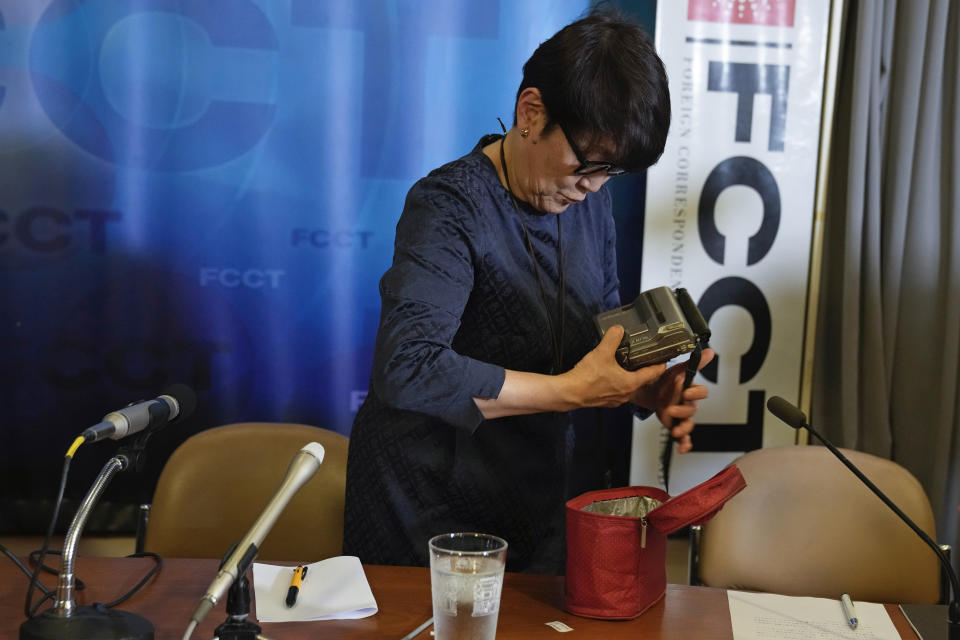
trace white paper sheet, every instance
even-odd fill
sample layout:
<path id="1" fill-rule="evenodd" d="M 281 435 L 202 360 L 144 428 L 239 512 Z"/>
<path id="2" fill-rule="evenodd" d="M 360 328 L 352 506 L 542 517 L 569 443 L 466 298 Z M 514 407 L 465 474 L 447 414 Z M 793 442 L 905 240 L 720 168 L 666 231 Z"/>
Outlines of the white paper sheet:
<path id="1" fill-rule="evenodd" d="M 330 619 L 351 619 L 367 617 L 376 613 L 378 608 L 358 558 L 353 556 L 340 556 L 309 564 L 295 604 L 288 608 L 285 602 L 294 567 L 254 563 L 253 568 L 256 616 L 260 622 L 304 621 Z"/>
<path id="2" fill-rule="evenodd" d="M 774 594 L 727 591 L 734 640 L 900 640 L 900 636 L 882 604 L 854 601 L 859 623 L 857 629 L 851 629 L 846 620 L 839 599 L 782 596 Z"/>

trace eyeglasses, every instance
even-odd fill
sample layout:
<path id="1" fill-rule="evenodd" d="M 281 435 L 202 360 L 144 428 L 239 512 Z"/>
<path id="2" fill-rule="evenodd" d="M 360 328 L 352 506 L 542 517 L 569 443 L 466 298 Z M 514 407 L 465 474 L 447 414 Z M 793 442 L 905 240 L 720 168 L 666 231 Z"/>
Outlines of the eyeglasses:
<path id="1" fill-rule="evenodd" d="M 587 160 L 570 136 L 566 132 L 562 125 L 558 125 L 580 164 L 572 173 L 576 175 L 591 175 L 603 172 L 610 176 L 615 176 L 627 173 L 626 169 L 619 167 L 612 163 L 604 161 L 599 161 Z"/>

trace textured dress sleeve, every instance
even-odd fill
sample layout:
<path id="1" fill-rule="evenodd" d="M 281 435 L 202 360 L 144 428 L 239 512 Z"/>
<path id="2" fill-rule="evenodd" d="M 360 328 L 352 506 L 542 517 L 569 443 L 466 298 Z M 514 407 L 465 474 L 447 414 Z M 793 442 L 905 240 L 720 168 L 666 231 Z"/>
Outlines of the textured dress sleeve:
<path id="1" fill-rule="evenodd" d="M 473 397 L 497 398 L 505 377 L 505 370 L 501 367 L 456 353 L 451 346 L 473 286 L 475 264 L 482 254 L 483 233 L 472 205 L 461 193 L 437 180 L 424 179 L 411 189 L 397 228 L 393 263 L 380 282 L 382 309 L 374 356 L 372 380 L 375 392 L 387 403 L 397 408 L 422 412 L 472 432 L 484 420 Z"/>

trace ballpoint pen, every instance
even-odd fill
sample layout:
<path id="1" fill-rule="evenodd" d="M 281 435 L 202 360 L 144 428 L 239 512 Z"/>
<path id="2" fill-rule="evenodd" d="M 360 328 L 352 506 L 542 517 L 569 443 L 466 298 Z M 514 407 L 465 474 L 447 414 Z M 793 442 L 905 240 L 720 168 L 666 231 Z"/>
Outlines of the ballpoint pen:
<path id="1" fill-rule="evenodd" d="M 415 629 L 402 638 L 401 640 L 411 640 L 417 636 L 434 622 L 434 618 L 431 617 Z"/>
<path id="2" fill-rule="evenodd" d="M 841 597 L 841 603 L 843 611 L 848 623 L 852 629 L 856 629 L 858 625 L 858 620 L 852 600 L 848 594 L 844 593 Z"/>
<path id="3" fill-rule="evenodd" d="M 295 568 L 292 576 L 291 583 L 286 596 L 285 603 L 287 607 L 292 607 L 296 603 L 299 591 L 303 580 L 304 580 L 308 567 L 301 565 Z"/>

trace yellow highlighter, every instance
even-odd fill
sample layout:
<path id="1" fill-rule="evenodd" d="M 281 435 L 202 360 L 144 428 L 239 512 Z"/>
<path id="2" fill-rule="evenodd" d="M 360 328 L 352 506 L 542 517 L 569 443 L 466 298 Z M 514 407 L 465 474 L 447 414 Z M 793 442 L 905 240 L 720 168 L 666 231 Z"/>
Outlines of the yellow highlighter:
<path id="1" fill-rule="evenodd" d="M 306 575 L 308 567 L 300 565 L 296 567 L 293 572 L 291 583 L 286 596 L 285 603 L 287 607 L 291 607 L 295 604 L 303 581 Z"/>

